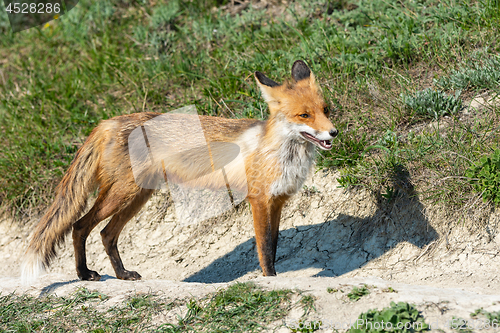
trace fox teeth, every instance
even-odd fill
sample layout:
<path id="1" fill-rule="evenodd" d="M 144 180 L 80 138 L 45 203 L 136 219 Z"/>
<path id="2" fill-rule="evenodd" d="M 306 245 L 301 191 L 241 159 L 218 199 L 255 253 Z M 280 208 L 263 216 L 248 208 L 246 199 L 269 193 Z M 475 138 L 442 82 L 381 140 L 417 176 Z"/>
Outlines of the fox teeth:
<path id="1" fill-rule="evenodd" d="M 322 140 L 321 142 L 322 146 L 328 149 L 330 149 L 332 147 L 331 142 L 330 140 Z"/>

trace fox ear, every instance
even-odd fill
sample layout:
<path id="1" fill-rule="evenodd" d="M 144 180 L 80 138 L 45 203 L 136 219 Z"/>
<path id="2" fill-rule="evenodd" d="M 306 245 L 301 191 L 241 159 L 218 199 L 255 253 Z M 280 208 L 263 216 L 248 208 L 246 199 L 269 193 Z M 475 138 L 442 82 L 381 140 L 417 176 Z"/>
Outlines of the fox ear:
<path id="1" fill-rule="evenodd" d="M 262 73 L 258 71 L 255 72 L 255 77 L 264 99 L 268 104 L 272 102 L 278 102 L 277 98 L 275 98 L 273 90 L 274 87 L 277 87 L 281 85 L 267 77 Z"/>
<path id="2" fill-rule="evenodd" d="M 296 82 L 299 81 L 310 78 L 312 73 L 311 72 L 311 71 L 304 61 L 300 60 L 298 60 L 294 62 L 291 72 L 292 76 L 292 77 Z"/>
<path id="3" fill-rule="evenodd" d="M 292 70 L 291 69 L 292 77 L 296 83 L 297 82 L 304 80 L 308 80 L 310 86 L 313 90 L 318 91 L 318 87 L 317 87 L 314 74 L 311 71 L 304 61 L 300 60 L 298 60 L 293 63 Z"/>

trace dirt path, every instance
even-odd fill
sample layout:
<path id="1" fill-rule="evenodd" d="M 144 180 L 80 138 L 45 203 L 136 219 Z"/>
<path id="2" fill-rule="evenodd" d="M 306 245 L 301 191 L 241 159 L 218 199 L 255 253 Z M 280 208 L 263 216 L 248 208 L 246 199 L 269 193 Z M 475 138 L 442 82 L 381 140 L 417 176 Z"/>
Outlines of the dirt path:
<path id="1" fill-rule="evenodd" d="M 455 317 L 469 318 L 471 312 L 481 307 L 489 311 L 500 311 L 500 287 L 498 273 L 500 267 L 498 225 L 500 215 L 496 213 L 481 222 L 445 219 L 446 212 L 427 208 L 416 199 L 396 198 L 392 204 L 377 205 L 368 193 L 362 191 L 346 192 L 338 187 L 335 174 L 320 171 L 313 176 L 304 191 L 294 197 L 283 212 L 277 258 L 277 278 L 263 278 L 258 266 L 250 211 L 247 204 L 241 204 L 237 210 L 196 225 L 181 226 L 177 225 L 172 205 L 165 205 L 164 194 L 156 196 L 142 213 L 127 225 L 122 234 L 119 245 L 125 267 L 138 271 L 143 277 L 143 281 L 136 282 L 120 281 L 113 278 L 114 273 L 102 247 L 97 228 L 91 235 L 87 249 L 89 267 L 105 277 L 101 282 L 85 282 L 75 280 L 73 251 L 70 237 L 59 253 L 49 274 L 30 286 L 21 286 L 18 276 L 20 259 L 34 220 L 22 229 L 8 221 L 0 221 L 0 290 L 3 294 L 15 291 L 38 295 L 49 292 L 61 295 L 70 293 L 80 287 L 99 290 L 112 297 L 107 301 L 111 304 L 133 293 L 155 292 L 177 297 L 202 296 L 234 281 L 254 281 L 268 288 L 297 288 L 316 296 L 317 312 L 312 315 L 326 323 L 332 322 L 344 323 L 355 320 L 360 313 L 369 309 L 387 307 L 391 301 L 406 301 L 416 304 L 419 310 L 423 311 L 428 323 L 434 322 L 445 331 L 445 322 Z M 352 287 L 365 284 L 370 285 L 370 294 L 357 302 L 349 301 L 345 295 Z M 296 310 L 287 318 L 291 323 L 302 315 Z M 340 289 L 345 292 L 328 293 L 327 288 Z M 397 293 L 383 291 L 391 286 Z"/>

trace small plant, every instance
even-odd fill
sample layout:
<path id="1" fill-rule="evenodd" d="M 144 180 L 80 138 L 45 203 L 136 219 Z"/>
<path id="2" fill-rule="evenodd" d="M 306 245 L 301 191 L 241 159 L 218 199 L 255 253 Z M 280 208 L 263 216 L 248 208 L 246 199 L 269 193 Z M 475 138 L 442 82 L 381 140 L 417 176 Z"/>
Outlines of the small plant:
<path id="1" fill-rule="evenodd" d="M 164 29 L 169 25 L 173 24 L 176 17 L 180 15 L 180 10 L 178 1 L 172 1 L 164 5 L 159 5 L 156 7 L 154 7 L 154 11 L 151 17 L 151 26 L 156 29 Z"/>
<path id="2" fill-rule="evenodd" d="M 338 178 L 337 179 L 338 183 L 339 181 L 339 187 L 347 188 L 351 186 L 353 186 L 359 184 L 359 179 L 354 175 L 349 174 L 345 174 Z"/>
<path id="3" fill-rule="evenodd" d="M 381 196 L 385 198 L 388 202 L 391 202 L 395 197 L 396 193 L 396 189 L 392 186 L 386 186 L 385 189 L 385 193 L 381 193 Z"/>
<path id="4" fill-rule="evenodd" d="M 382 290 L 383 292 L 390 293 L 396 293 L 398 292 L 391 287 L 389 287 L 387 288 Z"/>
<path id="5" fill-rule="evenodd" d="M 466 171 L 465 174 L 470 180 L 476 191 L 481 193 L 484 201 L 491 200 L 495 205 L 500 204 L 500 150 L 496 149 L 493 154 L 486 156 L 480 158 L 479 164 L 470 166 Z"/>
<path id="6" fill-rule="evenodd" d="M 455 89 L 453 90 L 473 89 L 493 89 L 497 88 L 500 81 L 500 60 L 497 58 L 490 58 L 481 63 L 476 62 L 468 65 L 473 67 L 471 68 L 467 68 L 463 67 L 457 70 L 452 71 L 449 76 L 439 78 L 434 80 L 435 85 L 445 90 Z"/>
<path id="7" fill-rule="evenodd" d="M 378 140 L 377 144 L 370 146 L 366 148 L 367 151 L 371 149 L 381 149 L 385 154 L 384 163 L 391 168 L 401 163 L 401 159 L 400 157 L 401 153 L 405 152 L 405 149 L 400 149 L 400 139 L 396 132 L 391 130 L 387 130 L 382 137 Z"/>
<path id="8" fill-rule="evenodd" d="M 327 290 L 328 293 L 335 293 L 339 291 L 339 290 L 334 288 L 328 287 Z"/>
<path id="9" fill-rule="evenodd" d="M 347 297 L 352 301 L 357 301 L 362 297 L 369 294 L 370 293 L 366 285 L 365 285 L 360 288 L 354 286 L 350 293 L 347 294 Z"/>
<path id="10" fill-rule="evenodd" d="M 490 312 L 486 311 L 482 308 L 478 309 L 469 315 L 473 318 L 477 318 L 481 316 L 485 317 L 490 324 L 492 328 L 498 328 L 500 325 L 500 311 L 496 312 Z M 492 326 L 495 325 L 497 326 Z"/>
<path id="11" fill-rule="evenodd" d="M 429 325 L 425 323 L 424 318 L 415 307 L 407 303 L 401 302 L 397 303 L 391 302 L 390 307 L 379 310 L 373 309 L 361 314 L 348 332 L 351 333 L 370 333 L 393 332 L 397 333 L 416 332 L 421 332 L 429 329 Z"/>
<path id="12" fill-rule="evenodd" d="M 308 195 L 306 196 L 312 196 L 310 195 L 316 194 L 320 192 L 313 184 L 313 186 L 309 186 L 305 185 L 303 187 L 304 194 Z"/>
<path id="13" fill-rule="evenodd" d="M 440 91 L 429 88 L 417 92 L 412 95 L 401 95 L 402 101 L 406 109 L 426 118 L 432 118 L 436 119 L 447 114 L 454 114 L 462 109 L 462 100 L 459 98 L 460 90 L 453 96 L 449 96 Z"/>

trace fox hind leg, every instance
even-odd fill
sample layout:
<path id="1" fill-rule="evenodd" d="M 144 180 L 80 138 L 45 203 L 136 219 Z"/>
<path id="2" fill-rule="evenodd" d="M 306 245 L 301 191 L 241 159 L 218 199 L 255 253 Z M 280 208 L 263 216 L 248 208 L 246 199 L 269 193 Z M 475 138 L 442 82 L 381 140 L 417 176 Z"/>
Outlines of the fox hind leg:
<path id="1" fill-rule="evenodd" d="M 129 202 L 135 197 L 125 196 L 126 190 L 120 190 L 124 187 L 115 183 L 110 187 L 101 189 L 93 206 L 90 211 L 74 224 L 72 236 L 75 253 L 76 268 L 78 277 L 83 280 L 98 281 L 101 276 L 96 272 L 88 269 L 86 257 L 86 241 L 91 231 L 102 221 L 120 211 L 122 207 L 127 206 Z"/>
<path id="2" fill-rule="evenodd" d="M 152 190 L 142 189 L 124 209 L 114 215 L 111 220 L 101 232 L 102 241 L 116 274 L 117 278 L 125 280 L 137 280 L 142 277 L 135 271 L 129 271 L 125 269 L 122 260 L 121 260 L 117 246 L 118 238 L 124 226 L 134 215 L 138 213 L 143 206 L 149 199 L 154 191 Z"/>

